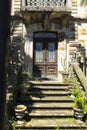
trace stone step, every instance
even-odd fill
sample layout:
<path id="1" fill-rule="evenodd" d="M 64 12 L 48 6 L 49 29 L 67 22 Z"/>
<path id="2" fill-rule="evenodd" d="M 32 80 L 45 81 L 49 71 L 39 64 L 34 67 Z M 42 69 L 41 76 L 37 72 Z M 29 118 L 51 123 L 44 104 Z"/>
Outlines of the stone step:
<path id="1" fill-rule="evenodd" d="M 33 96 L 32 95 L 30 101 L 35 102 L 73 102 L 73 101 L 70 97 L 66 96 L 39 96 L 41 97 L 37 96 L 39 97 Z"/>
<path id="2" fill-rule="evenodd" d="M 45 90 L 41 91 L 42 90 L 38 90 L 34 91 L 29 91 L 28 94 L 33 95 L 39 95 L 39 94 L 43 96 L 44 96 L 48 95 L 46 96 L 53 96 L 51 95 L 58 96 L 64 96 L 69 95 L 69 92 L 67 91 L 61 91 L 51 90 L 47 90 L 49 91 Z"/>
<path id="3" fill-rule="evenodd" d="M 45 118 L 41 119 L 35 118 L 36 119 L 32 118 L 32 119 L 28 121 L 30 122 L 27 122 L 23 125 L 16 125 L 16 129 L 18 130 L 19 127 L 21 130 L 56 130 L 58 128 L 61 130 L 86 130 L 86 128 L 84 122 L 83 122 L 79 120 L 79 121 L 72 118 L 62 118 L 64 119 L 60 118 L 56 118 L 52 119 L 51 117 L 51 119 L 47 118 L 43 119 Z"/>
<path id="4" fill-rule="evenodd" d="M 34 86 L 42 86 L 40 85 L 45 86 L 49 86 L 47 87 L 52 86 L 67 86 L 71 84 L 65 83 L 60 83 L 56 81 L 45 81 L 43 82 L 35 81 L 33 82 L 29 82 Z"/>
<path id="5" fill-rule="evenodd" d="M 29 90 L 39 90 L 37 89 L 44 90 L 58 90 L 59 91 L 64 90 L 64 91 L 68 90 L 68 86 L 32 86 L 34 87 L 30 87 Z"/>
<path id="6" fill-rule="evenodd" d="M 73 110 L 64 110 L 58 109 L 54 110 L 50 109 L 51 110 L 47 109 L 43 110 L 42 109 L 36 110 L 38 109 L 29 111 L 29 117 L 32 118 L 48 118 L 46 117 L 51 118 L 55 118 L 56 117 L 60 118 L 67 117 L 65 118 L 69 117 L 73 117 L 74 113 Z"/>
<path id="7" fill-rule="evenodd" d="M 41 95 L 30 95 L 30 96 L 26 98 L 27 97 L 21 98 L 17 98 L 17 102 L 19 103 L 20 101 L 21 104 L 25 104 L 25 105 L 29 103 L 30 104 L 34 104 L 35 102 L 38 103 L 43 103 L 41 102 L 46 103 L 55 103 L 59 102 L 60 103 L 65 103 L 63 102 L 68 103 L 73 103 L 73 99 L 68 96 L 62 96 L 64 95 L 60 96 L 57 95 L 57 96 L 52 95 L 52 96 L 47 95 L 49 96 L 45 95 L 47 96 Z"/>
<path id="8" fill-rule="evenodd" d="M 22 130 L 56 130 L 58 127 L 61 130 L 81 130 L 79 129 L 85 130 L 85 126 L 84 122 L 80 121 L 79 120 L 79 124 L 74 117 L 73 104 L 73 99 L 69 97 L 68 86 L 69 86 L 68 84 L 64 84 L 52 83 L 50 81 L 49 85 L 48 82 L 37 82 L 37 85 L 36 83 L 32 84 L 35 86 L 30 86 L 28 93 L 29 97 L 30 95 L 28 102 L 27 100 L 27 104 L 25 100 L 24 104 L 27 105 L 27 112 L 28 118 L 26 123 L 22 124 L 22 126 L 17 124 L 16 127 L 16 129 L 20 128 Z"/>
<path id="9" fill-rule="evenodd" d="M 59 102 L 50 102 L 52 103 L 48 102 L 47 103 L 45 102 L 46 103 L 40 102 L 42 103 L 39 102 L 37 103 L 29 104 L 27 105 L 29 109 L 72 109 L 74 105 L 74 103 L 69 103 L 61 102 L 63 103 Z"/>

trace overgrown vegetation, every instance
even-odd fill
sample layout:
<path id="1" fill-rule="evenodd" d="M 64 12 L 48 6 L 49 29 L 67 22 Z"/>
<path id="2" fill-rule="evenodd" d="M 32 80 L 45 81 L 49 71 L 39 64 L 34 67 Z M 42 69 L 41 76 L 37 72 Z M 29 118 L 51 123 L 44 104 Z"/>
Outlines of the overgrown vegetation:
<path id="1" fill-rule="evenodd" d="M 79 109 L 83 110 L 83 113 L 86 118 L 87 118 L 87 98 L 86 100 L 87 96 L 86 91 L 84 91 L 84 89 L 81 83 L 81 80 L 80 82 L 76 75 L 74 71 L 73 71 L 70 77 L 68 78 L 66 78 L 67 83 L 70 83 L 69 90 L 70 88 L 70 94 L 72 98 L 73 96 L 74 106 L 75 108 L 79 108 Z"/>
<path id="2" fill-rule="evenodd" d="M 12 127 L 10 128 L 14 130 L 15 130 L 15 123 L 16 119 L 14 109 L 17 104 L 18 104 L 17 99 L 19 97 L 23 94 L 21 94 L 22 92 L 22 87 L 24 87 L 24 83 L 26 88 L 27 84 L 28 84 L 29 87 L 29 79 L 30 79 L 28 71 L 26 71 L 25 67 L 24 69 L 24 64 L 23 59 L 21 54 L 21 50 L 18 47 L 14 46 L 9 46 L 9 60 L 7 80 L 8 89 L 7 90 L 7 108 L 9 121 Z"/>
<path id="3" fill-rule="evenodd" d="M 64 74 L 68 73 L 67 74 L 69 73 L 69 69 L 67 67 L 67 63 L 66 59 L 61 59 L 61 62 L 63 69 L 62 73 Z"/>

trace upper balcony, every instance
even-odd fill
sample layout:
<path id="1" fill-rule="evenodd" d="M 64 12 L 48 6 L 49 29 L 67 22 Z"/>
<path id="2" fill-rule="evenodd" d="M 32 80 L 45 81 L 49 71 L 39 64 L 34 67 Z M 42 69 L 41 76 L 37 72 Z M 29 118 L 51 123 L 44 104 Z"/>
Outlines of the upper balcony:
<path id="1" fill-rule="evenodd" d="M 71 0 L 21 0 L 21 11 L 59 11 L 59 12 L 63 11 L 64 13 L 64 11 L 69 12 L 71 11 Z"/>

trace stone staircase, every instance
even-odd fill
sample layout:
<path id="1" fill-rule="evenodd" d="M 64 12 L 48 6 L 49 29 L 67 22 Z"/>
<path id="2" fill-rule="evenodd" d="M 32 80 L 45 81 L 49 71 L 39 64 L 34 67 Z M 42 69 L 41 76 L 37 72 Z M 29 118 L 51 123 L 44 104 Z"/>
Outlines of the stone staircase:
<path id="1" fill-rule="evenodd" d="M 63 83 L 59 84 L 53 81 L 54 82 L 48 81 L 50 82 L 45 81 L 47 82 L 34 82 L 32 83 L 32 87 L 29 88 L 29 92 L 28 93 L 31 97 L 29 101 L 29 103 L 27 103 L 29 118 L 26 124 L 24 125 L 17 125 L 16 129 L 21 128 L 21 130 L 56 130 L 85 130 L 85 124 L 81 121 L 76 120 L 73 115 L 73 102 L 69 95 L 68 86 L 70 85 Z"/>

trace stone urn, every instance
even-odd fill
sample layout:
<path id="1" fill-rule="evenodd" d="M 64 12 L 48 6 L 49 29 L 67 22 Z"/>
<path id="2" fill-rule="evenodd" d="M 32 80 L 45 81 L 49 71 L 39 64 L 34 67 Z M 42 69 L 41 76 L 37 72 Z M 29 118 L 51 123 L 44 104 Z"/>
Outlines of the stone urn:
<path id="1" fill-rule="evenodd" d="M 25 105 L 17 105 L 15 108 L 15 114 L 17 119 L 20 120 L 24 118 L 25 114 L 25 112 L 27 108 Z"/>

